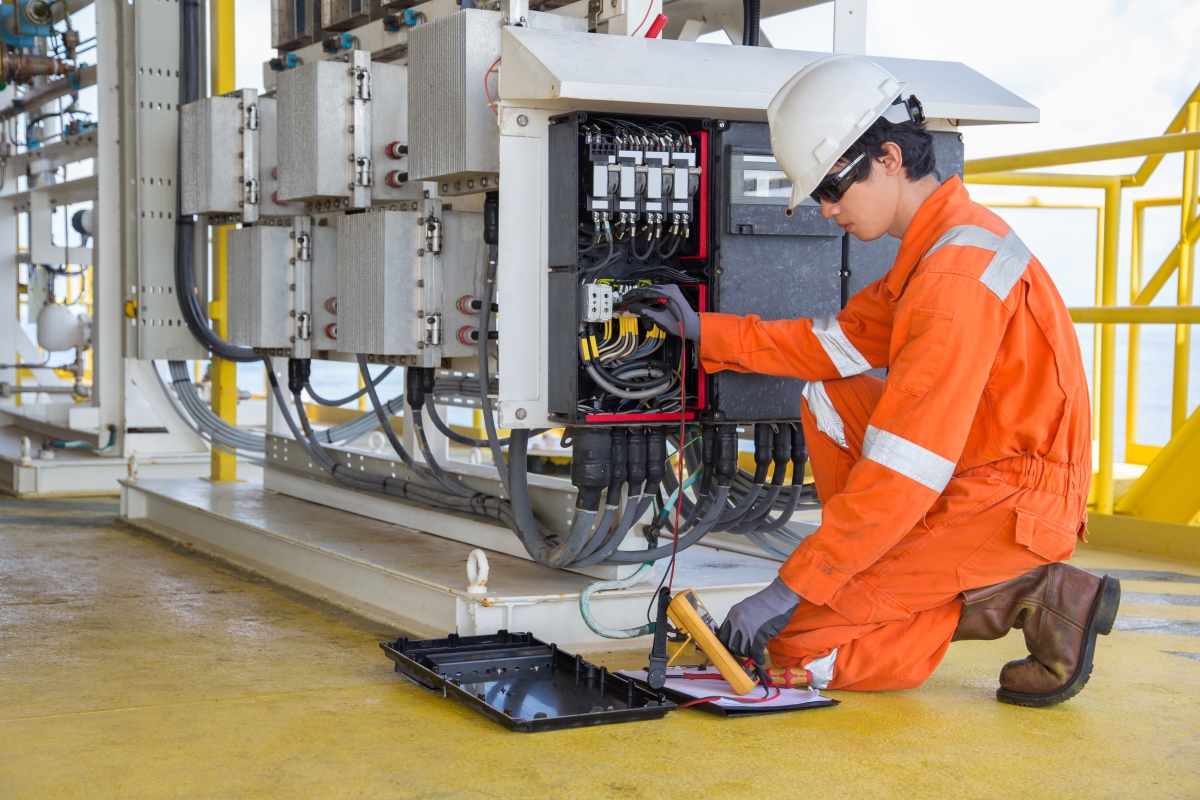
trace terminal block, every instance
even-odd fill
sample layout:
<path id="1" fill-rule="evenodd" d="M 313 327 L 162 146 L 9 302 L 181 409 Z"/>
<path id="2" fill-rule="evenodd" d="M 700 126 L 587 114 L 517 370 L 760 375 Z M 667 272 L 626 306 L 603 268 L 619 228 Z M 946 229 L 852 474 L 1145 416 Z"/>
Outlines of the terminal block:
<path id="1" fill-rule="evenodd" d="M 632 310 L 627 299 L 650 286 L 675 284 L 696 309 L 707 309 L 710 257 L 708 214 L 710 124 L 707 120 L 597 115 L 579 112 L 552 119 L 550 131 L 550 417 L 574 425 L 678 424 L 681 417 L 696 419 L 707 410 L 708 383 L 693 343 L 686 343 L 645 321 Z"/>

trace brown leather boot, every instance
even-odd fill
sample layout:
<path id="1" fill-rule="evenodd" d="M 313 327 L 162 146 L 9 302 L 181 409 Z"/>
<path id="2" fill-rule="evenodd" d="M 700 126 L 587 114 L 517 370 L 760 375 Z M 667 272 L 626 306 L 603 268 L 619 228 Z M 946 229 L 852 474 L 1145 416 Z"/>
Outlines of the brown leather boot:
<path id="1" fill-rule="evenodd" d="M 997 697 L 1002 702 L 1027 706 L 1047 706 L 1063 702 L 1080 692 L 1091 674 L 1096 637 L 1110 633 L 1116 617 L 1120 599 L 1120 581 L 1107 575 L 1100 579 L 1086 571 L 1063 564 L 1057 563 L 1034 569 L 1022 576 L 997 585 L 963 592 L 964 602 L 961 619 L 953 640 L 989 640 L 1003 637 L 1013 628 L 1023 629 L 1029 656 L 1009 663 L 1002 669 Z"/>

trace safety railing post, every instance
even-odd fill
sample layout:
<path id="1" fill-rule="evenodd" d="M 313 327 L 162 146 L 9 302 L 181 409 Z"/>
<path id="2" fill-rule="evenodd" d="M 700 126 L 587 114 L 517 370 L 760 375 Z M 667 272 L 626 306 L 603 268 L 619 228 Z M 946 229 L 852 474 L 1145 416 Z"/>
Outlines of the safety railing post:
<path id="1" fill-rule="evenodd" d="M 1140 364 L 1140 326 L 1132 323 L 1129 327 L 1128 342 L 1126 411 L 1125 439 L 1126 443 L 1126 462 L 1130 461 L 1130 452 L 1137 439 Z M 1145 204 L 1135 201 L 1133 205 L 1133 214 L 1131 224 L 1131 266 L 1130 273 L 1131 305 L 1135 304 L 1142 287 L 1142 267 L 1144 252 L 1143 236 L 1145 213 Z"/>
<path id="2" fill-rule="evenodd" d="M 234 0 L 210 0 L 211 94 L 217 96 L 236 89 L 235 62 L 234 52 L 235 46 Z M 226 234 L 233 226 L 212 226 L 212 277 L 213 299 L 209 307 L 215 333 L 223 339 L 228 333 L 227 256 Z M 237 404 L 236 363 L 213 357 L 211 363 L 212 408 L 215 414 L 230 424 L 236 424 Z M 214 447 L 211 454 L 211 481 L 236 481 L 236 455 Z"/>
<path id="3" fill-rule="evenodd" d="M 1110 322 L 1101 326 L 1101 350 L 1099 388 L 1097 401 L 1099 406 L 1099 457 L 1096 498 L 1096 511 L 1103 514 L 1112 514 L 1114 504 L 1114 446 L 1116 326 Z M 1105 188 L 1103 259 L 1101 305 L 1110 306 L 1116 305 L 1118 240 L 1120 224 L 1121 185 L 1119 177 L 1113 177 Z"/>
<path id="4" fill-rule="evenodd" d="M 1180 257 L 1177 275 L 1177 300 L 1179 305 L 1190 305 L 1192 301 L 1192 290 L 1195 242 L 1189 238 L 1189 228 L 1195 214 L 1197 199 L 1197 150 L 1187 150 L 1184 155 L 1180 248 Z M 1188 391 L 1191 343 L 1190 325 L 1177 325 L 1175 335 L 1171 428 L 1173 435 L 1180 430 L 1188 416 Z M 1194 101 L 1187 104 L 1185 130 L 1196 131 L 1200 122 L 1200 103 Z"/>
<path id="5" fill-rule="evenodd" d="M 1095 278 L 1095 302 L 1098 307 L 1103 304 L 1104 234 L 1104 209 L 1101 205 L 1097 210 L 1097 228 Z M 1101 325 L 1093 325 L 1093 374 L 1092 391 L 1093 397 L 1097 396 L 1101 366 Z M 1099 424 L 1099 405 L 1093 401 L 1092 412 L 1092 439 L 1096 440 L 1098 436 Z"/>

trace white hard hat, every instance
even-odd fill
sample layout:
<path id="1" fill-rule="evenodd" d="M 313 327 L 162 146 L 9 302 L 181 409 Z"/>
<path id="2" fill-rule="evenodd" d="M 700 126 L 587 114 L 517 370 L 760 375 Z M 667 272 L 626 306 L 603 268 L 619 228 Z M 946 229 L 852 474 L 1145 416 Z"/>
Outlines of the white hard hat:
<path id="1" fill-rule="evenodd" d="M 773 154 L 793 185 L 788 212 L 801 203 L 817 186 L 833 165 L 862 134 L 885 113 L 906 86 L 876 64 L 862 57 L 846 54 L 835 54 L 811 63 L 790 79 L 773 98 L 767 110 Z"/>

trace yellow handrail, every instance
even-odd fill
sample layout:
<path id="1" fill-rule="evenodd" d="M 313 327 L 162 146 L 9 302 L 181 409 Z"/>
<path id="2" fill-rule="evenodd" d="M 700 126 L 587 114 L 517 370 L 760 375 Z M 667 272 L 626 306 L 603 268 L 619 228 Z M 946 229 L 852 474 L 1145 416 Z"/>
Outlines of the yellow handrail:
<path id="1" fill-rule="evenodd" d="M 1189 152 L 1200 149 L 1200 133 L 1188 132 L 1126 141 L 1007 156 L 971 160 L 964 163 L 964 173 L 970 175 L 1096 162 L 1142 156 L 1156 156 L 1179 152 Z"/>
<path id="2" fill-rule="evenodd" d="M 1200 312 L 1192 305 L 1195 244 L 1200 240 L 1200 217 L 1197 213 L 1197 191 L 1200 181 L 1200 88 L 1198 84 L 1161 136 L 1125 141 L 966 161 L 964 168 L 966 182 L 990 185 L 1036 186 L 1103 189 L 1105 198 L 1098 212 L 1098 224 L 1101 230 L 1096 308 L 1071 310 L 1074 320 L 1099 325 L 1099 338 L 1093 377 L 1094 435 L 1100 443 L 1095 509 L 1102 513 L 1113 513 L 1113 485 L 1116 324 L 1131 324 L 1126 418 L 1127 448 L 1144 453 L 1152 448 L 1136 444 L 1136 429 L 1140 324 L 1176 324 L 1172 398 L 1172 434 L 1178 433 L 1187 418 L 1187 393 L 1189 377 L 1190 325 L 1200 323 Z M 1134 201 L 1130 307 L 1116 309 L 1118 248 L 1122 188 L 1144 186 L 1166 153 L 1184 152 L 1183 184 L 1181 198 L 1145 198 Z M 1180 239 L 1170 254 L 1143 286 L 1143 265 L 1144 211 L 1147 207 L 1168 206 L 1181 204 Z M 1114 176 L 1032 172 L 1024 170 L 1089 163 L 1143 155 L 1143 163 L 1131 174 Z M 1173 274 L 1178 278 L 1177 306 L 1149 308 L 1149 304 Z M 1032 201 L 1024 207 L 1057 207 Z"/>
<path id="3" fill-rule="evenodd" d="M 1073 321 L 1080 323 L 1109 324 L 1164 324 L 1183 325 L 1200 324 L 1200 306 L 1188 305 L 1184 306 L 1149 306 L 1068 308 Z"/>

